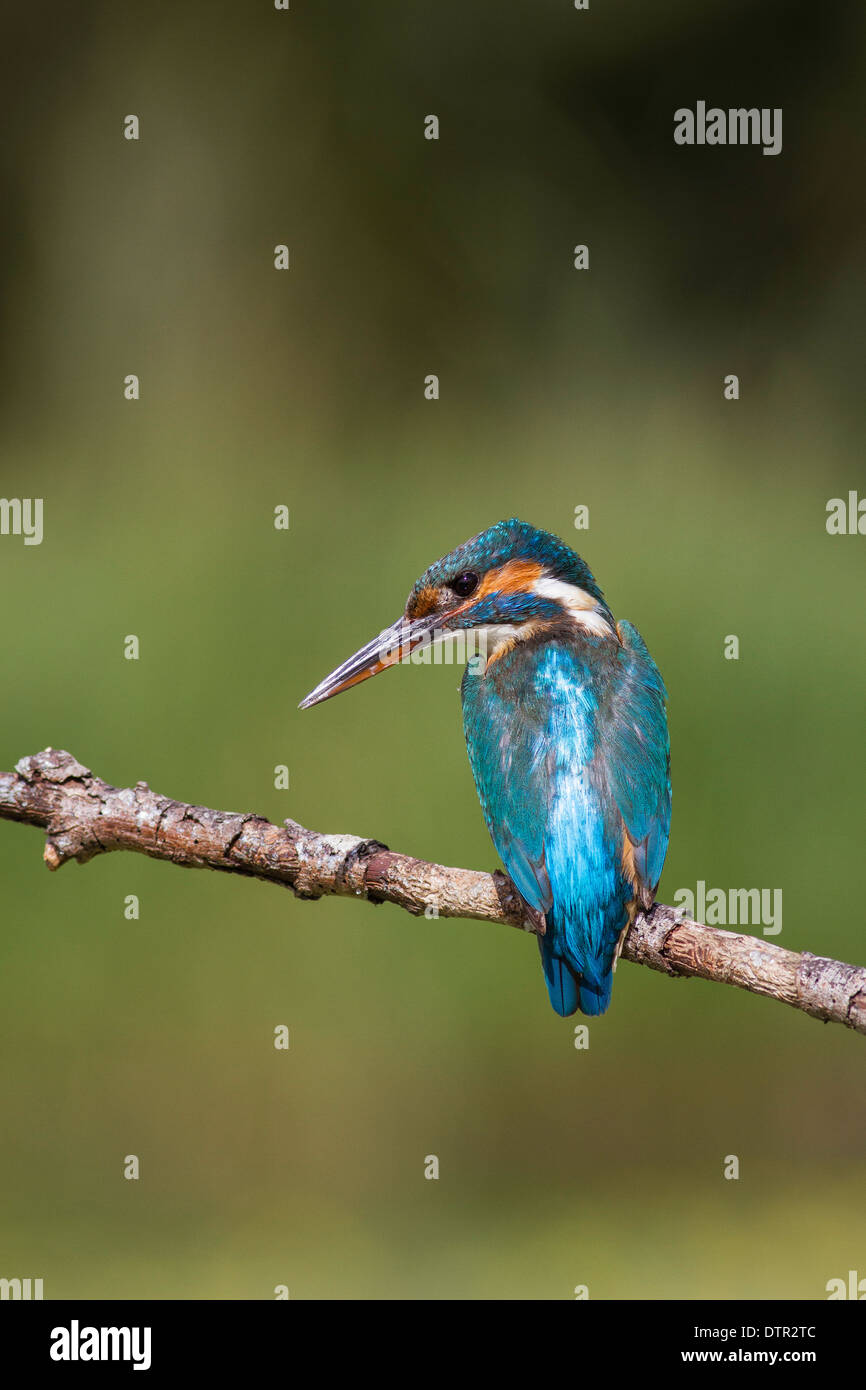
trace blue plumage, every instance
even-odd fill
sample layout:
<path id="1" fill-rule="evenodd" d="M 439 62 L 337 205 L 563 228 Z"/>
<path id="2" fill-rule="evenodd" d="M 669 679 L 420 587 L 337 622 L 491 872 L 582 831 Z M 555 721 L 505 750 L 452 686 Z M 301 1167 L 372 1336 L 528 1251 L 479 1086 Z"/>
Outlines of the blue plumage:
<path id="1" fill-rule="evenodd" d="M 661 679 L 634 628 L 622 624 L 622 641 L 575 633 L 545 640 L 545 634 L 518 644 L 479 674 L 468 667 L 462 685 L 466 745 L 486 821 L 502 862 L 529 905 L 546 916 L 547 932 L 541 939 L 542 959 L 551 1002 L 558 1013 L 603 1013 L 609 1004 L 613 967 L 619 939 L 637 903 L 650 901 L 661 871 L 668 836 L 670 812 L 667 735 Z M 635 874 L 623 865 L 625 840 L 631 848 Z"/>
<path id="2" fill-rule="evenodd" d="M 538 940 L 550 1001 L 558 1014 L 602 1014 L 610 1003 L 613 971 L 624 933 L 638 908 L 651 906 L 664 863 L 670 826 L 671 795 L 665 685 L 641 637 L 629 622 L 616 623 L 587 564 L 554 536 L 515 520 L 502 522 L 470 540 L 430 567 L 412 588 L 403 618 L 324 681 L 304 704 L 319 702 L 393 663 L 388 642 L 411 647 L 435 632 L 473 631 L 486 646 L 485 659 L 468 665 L 461 687 L 466 744 L 481 805 L 495 847 L 516 888 L 545 927 Z"/>

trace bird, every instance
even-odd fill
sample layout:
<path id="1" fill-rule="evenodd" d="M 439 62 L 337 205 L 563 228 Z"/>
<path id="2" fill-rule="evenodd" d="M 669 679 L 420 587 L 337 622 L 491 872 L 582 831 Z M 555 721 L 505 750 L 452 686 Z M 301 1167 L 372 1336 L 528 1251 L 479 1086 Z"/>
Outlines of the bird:
<path id="1" fill-rule="evenodd" d="M 460 636 L 473 647 L 461 684 L 464 735 L 476 788 L 490 837 L 537 934 L 549 1000 L 557 1015 L 602 1015 L 610 1004 L 614 968 L 637 911 L 651 909 L 667 852 L 671 814 L 670 747 L 664 682 L 638 630 L 626 620 L 616 620 L 586 561 L 555 535 L 512 517 L 480 532 L 431 565 L 412 586 L 403 615 L 324 679 L 298 706 L 309 709 L 405 659 L 421 645 Z"/>

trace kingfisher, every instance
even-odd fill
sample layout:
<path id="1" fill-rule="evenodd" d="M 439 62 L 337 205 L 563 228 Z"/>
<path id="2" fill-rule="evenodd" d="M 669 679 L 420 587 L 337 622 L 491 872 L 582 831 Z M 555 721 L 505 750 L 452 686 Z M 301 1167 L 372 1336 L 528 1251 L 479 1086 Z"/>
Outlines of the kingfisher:
<path id="1" fill-rule="evenodd" d="M 557 536 L 512 518 L 479 533 L 430 566 L 413 585 L 402 616 L 330 674 L 300 703 L 303 710 L 332 697 L 406 658 L 420 646 L 460 635 L 473 647 L 461 684 L 464 732 L 475 785 L 492 842 L 536 929 L 550 1002 L 559 1016 L 603 1014 L 610 1003 L 613 973 L 626 934 L 639 908 L 651 908 L 667 851 L 671 809 L 670 757 L 665 684 L 640 634 L 628 620 L 616 621 L 588 565 Z"/>

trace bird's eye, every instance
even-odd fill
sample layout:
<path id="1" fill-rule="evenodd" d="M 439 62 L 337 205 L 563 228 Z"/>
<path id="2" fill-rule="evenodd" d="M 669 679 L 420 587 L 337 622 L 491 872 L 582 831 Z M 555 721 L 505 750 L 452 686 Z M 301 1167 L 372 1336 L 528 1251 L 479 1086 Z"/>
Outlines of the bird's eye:
<path id="1" fill-rule="evenodd" d="M 468 571 L 462 573 L 457 576 L 450 582 L 449 587 L 458 597 L 465 598 L 470 596 L 478 586 L 479 578 L 477 574 Z"/>

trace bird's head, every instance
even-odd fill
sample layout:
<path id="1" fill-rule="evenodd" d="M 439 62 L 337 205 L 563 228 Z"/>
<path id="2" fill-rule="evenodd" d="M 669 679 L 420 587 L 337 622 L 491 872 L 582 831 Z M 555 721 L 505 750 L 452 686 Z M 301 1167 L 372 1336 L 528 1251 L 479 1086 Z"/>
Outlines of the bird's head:
<path id="1" fill-rule="evenodd" d="M 580 557 L 555 536 L 515 519 L 503 521 L 463 543 L 427 569 L 411 589 L 403 615 L 329 675 L 301 702 L 300 709 L 313 706 L 405 659 L 420 646 L 462 632 L 475 634 L 475 648 L 489 663 L 508 646 L 533 634 L 565 625 L 600 635 L 614 635 L 614 621 L 592 574 Z"/>

